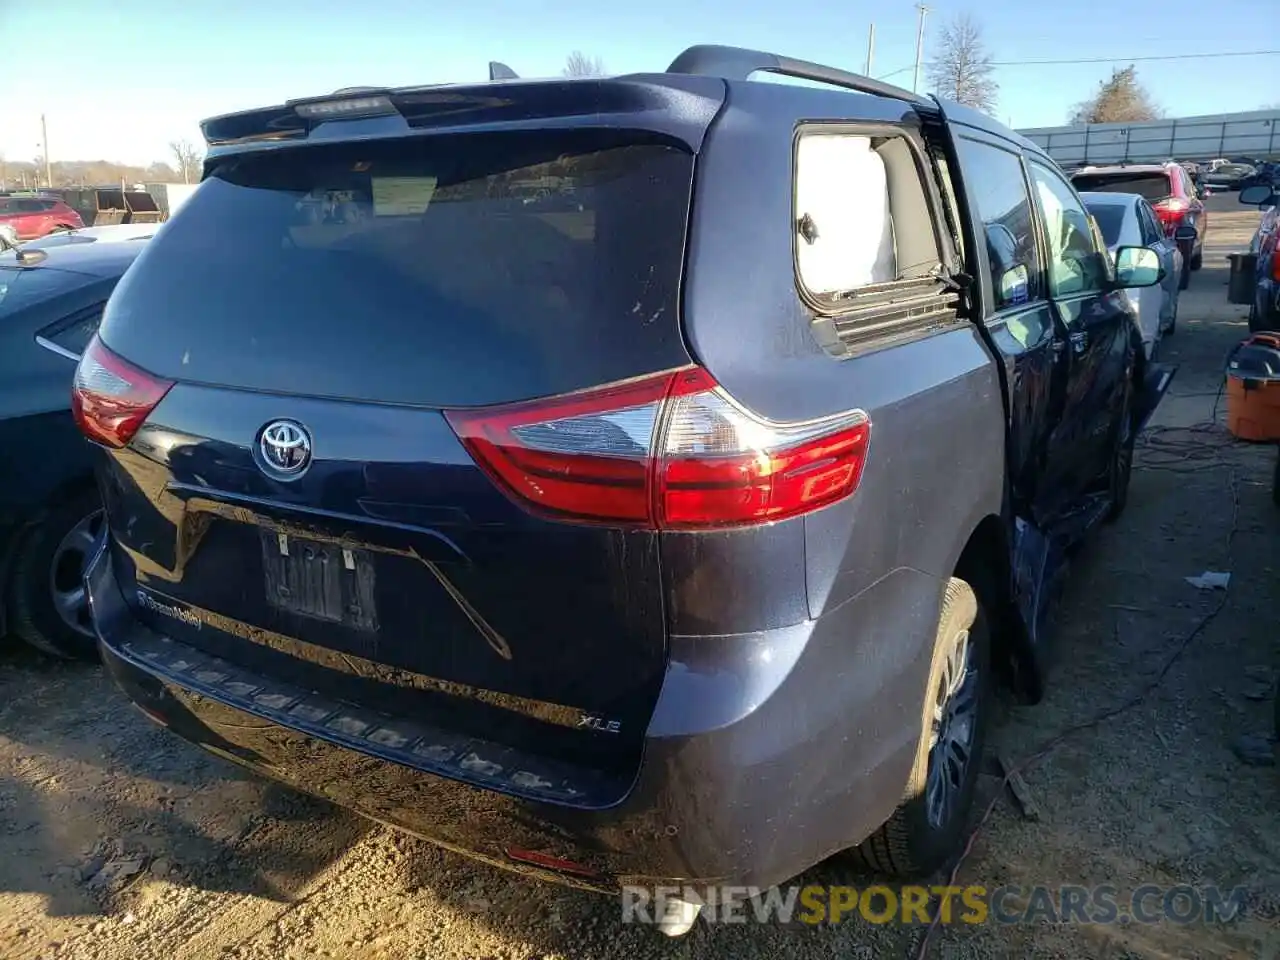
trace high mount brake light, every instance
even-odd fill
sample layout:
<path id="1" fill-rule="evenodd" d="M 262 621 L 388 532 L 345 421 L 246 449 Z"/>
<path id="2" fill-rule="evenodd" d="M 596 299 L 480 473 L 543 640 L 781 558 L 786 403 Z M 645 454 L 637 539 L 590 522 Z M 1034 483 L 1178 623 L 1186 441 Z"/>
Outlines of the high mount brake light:
<path id="1" fill-rule="evenodd" d="M 133 366 L 107 349 L 95 334 L 79 362 L 73 382 L 72 397 L 73 416 L 82 433 L 93 441 L 116 448 L 125 446 L 173 384 Z"/>
<path id="2" fill-rule="evenodd" d="M 447 419 L 478 464 L 515 500 L 533 512 L 558 519 L 660 529 L 699 529 L 748 525 L 800 515 L 850 496 L 860 483 L 871 423 L 861 411 L 801 423 L 775 423 L 758 417 L 738 405 L 704 369 L 694 367 L 549 399 L 483 409 L 447 412 Z"/>

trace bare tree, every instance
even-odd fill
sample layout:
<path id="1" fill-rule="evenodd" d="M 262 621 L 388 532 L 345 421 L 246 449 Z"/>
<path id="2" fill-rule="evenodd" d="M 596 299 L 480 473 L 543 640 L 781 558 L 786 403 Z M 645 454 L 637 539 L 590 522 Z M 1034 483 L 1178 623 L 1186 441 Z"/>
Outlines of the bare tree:
<path id="1" fill-rule="evenodd" d="M 1129 122 L 1142 122 L 1158 119 L 1162 112 L 1148 92 L 1137 79 L 1135 66 L 1131 65 L 1124 68 L 1116 68 L 1109 79 L 1101 82 L 1094 96 L 1074 107 L 1069 121 L 1074 124 Z"/>
<path id="2" fill-rule="evenodd" d="M 203 156 L 199 150 L 186 139 L 169 142 L 171 152 L 177 163 L 177 172 L 182 178 L 184 183 L 189 183 L 200 180 Z"/>
<path id="3" fill-rule="evenodd" d="M 939 96 L 991 114 L 998 100 L 999 86 L 993 77 L 995 67 L 983 41 L 981 27 L 967 14 L 960 14 L 944 27 L 935 47 L 935 57 L 928 63 L 927 77 L 933 89 Z"/>
<path id="4" fill-rule="evenodd" d="M 599 56 L 591 57 L 576 49 L 567 57 L 563 73 L 567 77 L 595 77 L 605 75 L 605 65 Z"/>

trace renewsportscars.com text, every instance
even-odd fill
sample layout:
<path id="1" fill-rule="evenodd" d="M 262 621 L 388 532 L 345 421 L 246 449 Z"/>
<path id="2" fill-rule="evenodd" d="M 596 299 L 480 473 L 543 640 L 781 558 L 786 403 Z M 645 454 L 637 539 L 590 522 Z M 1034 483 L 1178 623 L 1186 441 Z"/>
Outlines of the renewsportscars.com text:
<path id="1" fill-rule="evenodd" d="M 664 914 L 666 901 L 674 899 L 703 905 L 701 917 L 711 923 L 766 923 L 818 925 L 857 921 L 875 924 L 928 924 L 936 911 L 941 924 L 1004 924 L 1057 923 L 1098 924 L 1227 923 L 1239 916 L 1244 903 L 1244 888 L 1222 890 L 1215 886 L 1165 885 L 1148 884 L 1123 892 L 1115 885 L 959 886 L 786 886 L 763 890 L 747 887 L 622 887 L 621 895 L 623 923 L 653 923 Z"/>

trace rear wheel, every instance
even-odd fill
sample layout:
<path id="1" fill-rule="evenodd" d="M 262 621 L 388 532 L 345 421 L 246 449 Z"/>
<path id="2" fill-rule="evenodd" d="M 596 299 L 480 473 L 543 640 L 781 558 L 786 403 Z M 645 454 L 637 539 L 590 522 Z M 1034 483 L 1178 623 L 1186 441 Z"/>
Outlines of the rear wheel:
<path id="1" fill-rule="evenodd" d="M 1177 324 L 1177 320 L 1180 297 L 1176 296 L 1173 299 L 1172 313 L 1167 325 L 1162 333 L 1166 336 L 1172 335 L 1176 332 Z"/>
<path id="2" fill-rule="evenodd" d="M 1280 449 L 1278 449 L 1277 457 L 1273 475 L 1272 498 L 1276 506 L 1280 506 Z"/>
<path id="3" fill-rule="evenodd" d="M 1190 259 L 1190 269 L 1193 271 L 1197 271 L 1202 268 L 1203 258 L 1203 251 L 1201 250 L 1193 254 Z"/>
<path id="4" fill-rule="evenodd" d="M 990 645 L 988 621 L 973 589 L 964 581 L 953 577 L 947 584 L 939 620 L 924 707 L 922 733 L 904 801 L 890 820 L 854 851 L 865 864 L 879 873 L 903 877 L 927 876 L 949 865 L 960 852 L 969 820 L 990 710 Z"/>
<path id="5" fill-rule="evenodd" d="M 97 493 L 85 493 L 51 509 L 42 523 L 30 530 L 19 545 L 10 587 L 10 600 L 13 630 L 21 638 L 38 649 L 53 656 L 70 659 L 96 659 L 96 644 L 83 577 L 102 532 L 103 516 Z"/>

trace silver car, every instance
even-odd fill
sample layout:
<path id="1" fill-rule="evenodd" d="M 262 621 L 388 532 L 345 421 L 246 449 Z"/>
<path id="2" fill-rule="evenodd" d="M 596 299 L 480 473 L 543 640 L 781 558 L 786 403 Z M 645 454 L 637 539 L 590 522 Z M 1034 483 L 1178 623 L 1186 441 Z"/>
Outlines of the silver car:
<path id="1" fill-rule="evenodd" d="M 1150 205 L 1144 198 L 1136 194 L 1085 192 L 1079 195 L 1097 223 L 1113 258 L 1118 247 L 1131 246 L 1146 247 L 1157 252 L 1164 275 L 1158 285 L 1142 288 L 1125 288 L 1124 292 L 1137 316 L 1145 354 L 1149 359 L 1154 355 L 1162 335 L 1174 333 L 1176 326 L 1179 297 L 1179 280 L 1183 267 L 1183 258 L 1174 237 L 1166 234 Z"/>

